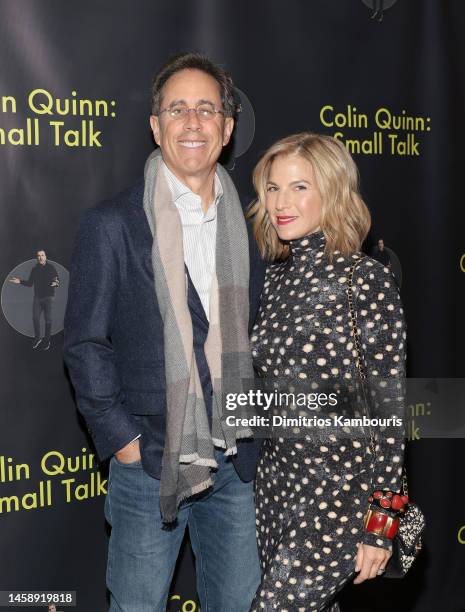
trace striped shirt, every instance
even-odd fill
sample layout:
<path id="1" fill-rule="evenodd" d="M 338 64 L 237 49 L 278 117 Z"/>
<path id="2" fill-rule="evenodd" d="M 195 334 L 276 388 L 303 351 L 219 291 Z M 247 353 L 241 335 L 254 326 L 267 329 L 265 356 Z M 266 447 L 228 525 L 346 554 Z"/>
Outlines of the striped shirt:
<path id="1" fill-rule="evenodd" d="M 212 279 L 215 268 L 216 232 L 217 228 L 217 208 L 219 200 L 223 193 L 221 183 L 216 173 L 214 181 L 215 198 L 206 213 L 203 212 L 201 198 L 187 187 L 171 172 L 164 162 L 163 167 L 168 184 L 171 191 L 174 203 L 180 215 L 183 233 L 183 240 L 184 260 L 195 288 L 203 306 L 207 318 L 209 321 L 209 304 Z"/>

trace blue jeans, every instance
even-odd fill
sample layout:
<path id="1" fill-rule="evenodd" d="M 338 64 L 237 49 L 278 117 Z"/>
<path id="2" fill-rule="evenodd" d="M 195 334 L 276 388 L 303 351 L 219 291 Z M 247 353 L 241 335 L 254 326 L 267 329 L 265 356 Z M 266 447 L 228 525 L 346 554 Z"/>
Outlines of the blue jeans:
<path id="1" fill-rule="evenodd" d="M 214 486 L 206 495 L 180 507 L 177 526 L 171 530 L 163 530 L 159 507 L 159 481 L 151 477 L 142 469 L 141 462 L 122 464 L 113 457 L 110 463 L 109 485 L 104 514 L 112 528 L 109 545 L 107 571 L 107 585 L 111 597 L 110 612 L 164 612 L 179 550 L 187 525 L 196 562 L 197 587 L 202 612 L 248 612 L 256 590 L 260 582 L 260 572 L 256 538 L 253 482 L 245 483 L 240 480 L 231 462 L 226 460 L 222 452 L 216 452 L 219 469 L 213 474 Z"/>

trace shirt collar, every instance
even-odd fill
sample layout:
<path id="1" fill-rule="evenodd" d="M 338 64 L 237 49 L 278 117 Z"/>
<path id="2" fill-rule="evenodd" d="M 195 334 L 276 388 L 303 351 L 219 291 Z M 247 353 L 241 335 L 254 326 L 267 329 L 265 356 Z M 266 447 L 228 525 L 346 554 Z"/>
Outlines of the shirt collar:
<path id="1" fill-rule="evenodd" d="M 189 196 L 189 201 L 191 202 L 195 201 L 201 208 L 201 198 L 180 181 L 170 170 L 166 164 L 162 160 L 162 166 L 175 204 L 179 206 L 183 206 L 183 201 L 187 200 L 183 196 Z M 215 196 L 214 201 L 209 208 L 209 211 L 213 206 L 215 209 L 220 198 L 223 194 L 223 189 L 217 173 L 215 172 L 214 182 Z"/>

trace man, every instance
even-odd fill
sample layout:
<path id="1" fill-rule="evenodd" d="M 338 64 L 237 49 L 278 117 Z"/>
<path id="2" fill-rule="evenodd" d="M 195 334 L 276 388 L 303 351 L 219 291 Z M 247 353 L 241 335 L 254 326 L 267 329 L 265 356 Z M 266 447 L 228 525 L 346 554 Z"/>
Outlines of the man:
<path id="1" fill-rule="evenodd" d="M 52 321 L 52 311 L 55 294 L 55 290 L 59 285 L 59 278 L 55 267 L 47 261 L 47 257 L 44 250 L 40 250 L 36 252 L 37 263 L 32 269 L 28 279 L 24 280 L 14 277 L 9 279 L 12 283 L 34 288 L 34 293 L 32 314 L 34 333 L 34 339 L 32 348 L 37 349 L 40 345 L 43 350 L 50 350 L 50 344 Z M 43 338 L 41 337 L 40 318 L 42 312 L 44 313 L 45 325 L 45 333 Z"/>
<path id="2" fill-rule="evenodd" d="M 78 406 L 86 420 L 101 460 L 111 456 L 106 516 L 112 527 L 108 555 L 107 582 L 111 597 L 110 611 L 137 612 L 164 611 L 178 552 L 187 525 L 196 559 L 197 587 L 202 609 L 217 612 L 248 611 L 260 578 L 255 533 L 253 483 L 259 448 L 246 429 L 225 428 L 221 393 L 240 388 L 241 381 L 252 376 L 248 331 L 258 308 L 264 271 L 253 241 L 248 239 L 243 213 L 230 177 L 217 162 L 223 147 L 229 142 L 233 130 L 235 109 L 232 80 L 222 69 L 198 54 L 184 54 L 169 61 L 153 81 L 151 126 L 158 149 L 146 162 L 145 179 L 123 194 L 88 211 L 83 217 L 72 261 L 68 306 L 65 322 L 65 357 L 76 392 Z"/>
<path id="3" fill-rule="evenodd" d="M 377 245 L 373 250 L 373 255 L 372 253 L 373 258 L 377 260 L 385 266 L 389 268 L 391 264 L 389 252 L 385 248 L 383 239 L 379 239 Z"/>

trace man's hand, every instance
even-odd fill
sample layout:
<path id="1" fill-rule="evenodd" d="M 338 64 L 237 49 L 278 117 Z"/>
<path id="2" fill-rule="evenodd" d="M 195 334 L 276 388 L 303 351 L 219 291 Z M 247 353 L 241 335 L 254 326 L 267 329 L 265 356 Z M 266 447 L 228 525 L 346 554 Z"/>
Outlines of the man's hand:
<path id="1" fill-rule="evenodd" d="M 20 284 L 21 281 L 20 280 L 18 277 L 11 277 L 8 281 L 16 284 Z"/>
<path id="2" fill-rule="evenodd" d="M 365 580 L 375 578 L 377 575 L 382 574 L 392 554 L 389 550 L 365 544 L 359 543 L 355 567 L 355 571 L 360 573 L 353 582 L 355 584 L 360 584 Z"/>
<path id="3" fill-rule="evenodd" d="M 134 440 L 118 451 L 115 454 L 116 459 L 121 463 L 132 463 L 137 461 L 141 459 L 139 439 Z"/>

